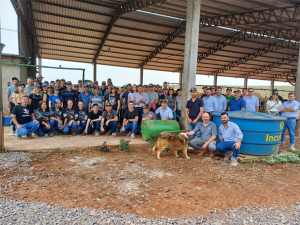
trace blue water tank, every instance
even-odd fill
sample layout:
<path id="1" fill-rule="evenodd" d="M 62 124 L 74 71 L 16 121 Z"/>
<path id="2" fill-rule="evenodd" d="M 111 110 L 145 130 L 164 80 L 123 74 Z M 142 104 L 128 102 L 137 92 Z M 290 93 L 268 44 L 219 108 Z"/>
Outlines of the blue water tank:
<path id="1" fill-rule="evenodd" d="M 253 155 L 269 155 L 277 153 L 279 145 L 281 138 L 281 133 L 284 126 L 284 121 L 287 118 L 269 114 L 256 112 L 246 111 L 234 111 L 230 112 L 227 112 L 230 118 L 229 121 L 236 123 L 239 127 L 244 135 L 241 146 L 240 153 L 244 154 Z M 221 119 L 221 112 L 213 112 L 213 120 L 217 126 L 219 133 L 219 126 L 222 124 Z"/>

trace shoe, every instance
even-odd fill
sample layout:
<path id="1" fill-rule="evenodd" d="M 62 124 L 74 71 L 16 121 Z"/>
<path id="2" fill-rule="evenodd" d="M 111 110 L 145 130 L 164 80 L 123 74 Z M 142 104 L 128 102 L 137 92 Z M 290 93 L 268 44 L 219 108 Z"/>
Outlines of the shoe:
<path id="1" fill-rule="evenodd" d="M 84 132 L 80 135 L 85 136 L 87 134 Z"/>
<path id="2" fill-rule="evenodd" d="M 210 157 L 213 158 L 215 157 L 215 153 L 213 152 L 211 152 Z"/>
<path id="3" fill-rule="evenodd" d="M 32 134 L 27 134 L 27 136 L 26 134 L 27 138 L 32 139 L 33 139 L 33 138 Z"/>
<path id="4" fill-rule="evenodd" d="M 207 151 L 208 150 L 204 149 L 197 155 L 202 156 L 204 156 Z"/>
<path id="5" fill-rule="evenodd" d="M 58 136 L 60 136 L 62 134 L 60 130 L 58 131 L 57 132 Z"/>
<path id="6" fill-rule="evenodd" d="M 133 132 L 131 135 L 131 138 L 135 138 L 135 134 Z"/>
<path id="7" fill-rule="evenodd" d="M 45 133 L 45 137 L 49 136 L 48 135 L 48 133 Z"/>
<path id="8" fill-rule="evenodd" d="M 14 136 L 15 135 L 15 131 L 14 133 L 13 129 L 9 135 L 10 136 Z"/>
<path id="9" fill-rule="evenodd" d="M 117 134 L 116 133 L 112 133 L 112 137 L 117 137 Z"/>
<path id="10" fill-rule="evenodd" d="M 289 148 L 289 149 L 294 150 L 296 150 L 294 146 L 295 145 L 291 145 Z"/>
<path id="11" fill-rule="evenodd" d="M 99 133 L 95 133 L 95 136 L 98 137 L 101 135 Z"/>
<path id="12" fill-rule="evenodd" d="M 234 152 L 230 151 L 226 153 L 224 157 L 224 161 L 229 161 L 229 160 L 233 153 Z"/>
<path id="13" fill-rule="evenodd" d="M 132 133 L 133 132 L 128 132 L 130 133 L 126 134 L 126 136 L 130 136 Z"/>
<path id="14" fill-rule="evenodd" d="M 20 135 L 18 135 L 18 139 L 22 139 L 22 136 Z"/>
<path id="15" fill-rule="evenodd" d="M 110 134 L 110 132 L 108 132 L 104 135 L 107 136 L 111 135 Z"/>
<path id="16" fill-rule="evenodd" d="M 49 137 L 53 137 L 54 135 L 55 134 L 51 133 L 50 132 Z"/>
<path id="17" fill-rule="evenodd" d="M 233 166 L 237 166 L 238 164 L 237 159 L 232 158 L 231 161 L 231 165 Z"/>
<path id="18" fill-rule="evenodd" d="M 76 136 L 76 132 L 73 131 L 72 134 L 74 136 Z"/>
<path id="19" fill-rule="evenodd" d="M 278 145 L 281 147 L 284 146 L 284 142 L 282 142 Z"/>
<path id="20" fill-rule="evenodd" d="M 190 150 L 194 150 L 194 148 L 190 146 L 188 146 L 187 149 Z"/>

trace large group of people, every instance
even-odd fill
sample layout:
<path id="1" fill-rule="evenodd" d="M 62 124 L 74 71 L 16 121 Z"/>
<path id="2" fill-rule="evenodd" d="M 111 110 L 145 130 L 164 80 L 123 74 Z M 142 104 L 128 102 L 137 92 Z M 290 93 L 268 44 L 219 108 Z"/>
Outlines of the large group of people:
<path id="1" fill-rule="evenodd" d="M 44 81 L 40 74 L 35 79 L 28 77 L 26 85 L 22 83 L 15 77 L 12 78 L 12 85 L 8 87 L 6 94 L 7 105 L 10 110 L 12 118 L 11 134 L 19 138 L 26 135 L 31 139 L 33 134 L 52 137 L 64 133 L 75 136 L 79 134 L 84 136 L 91 133 L 98 137 L 101 133 L 117 137 L 117 131 L 125 133 L 132 138 L 142 130 L 144 120 L 176 120 L 180 123 L 181 115 L 182 91 L 179 87 L 176 91 L 165 82 L 162 86 L 153 84 L 145 85 L 126 84 L 121 87 L 114 86 L 111 79 L 102 82 L 99 87 L 98 81 L 87 83 L 80 80 L 75 84 L 60 78 L 50 82 Z M 222 94 L 222 87 L 212 88 L 204 86 L 201 95 L 195 87 L 190 89 L 191 98 L 187 103 L 184 111 L 190 131 L 186 133 L 191 136 L 190 146 L 201 151 L 200 155 L 204 155 L 207 149 L 211 149 L 211 158 L 216 150 L 223 152 L 230 156 L 229 149 L 233 154 L 232 158 L 235 165 L 243 135 L 237 125 L 228 121 L 230 116 L 224 111 L 240 111 L 245 110 L 259 112 L 259 99 L 255 96 L 253 88 L 232 91 L 229 86 L 226 90 L 226 94 Z M 286 128 L 290 134 L 290 147 L 294 149 L 295 139 L 295 130 L 296 118 L 299 105 L 293 92 L 288 95 L 289 100 L 285 102 L 275 89 L 273 94 L 266 104 L 266 113 L 286 117 L 280 144 L 284 143 Z M 221 119 L 223 123 L 219 128 L 219 135 L 220 143 L 216 144 L 217 129 L 213 121 L 212 112 L 221 112 Z"/>

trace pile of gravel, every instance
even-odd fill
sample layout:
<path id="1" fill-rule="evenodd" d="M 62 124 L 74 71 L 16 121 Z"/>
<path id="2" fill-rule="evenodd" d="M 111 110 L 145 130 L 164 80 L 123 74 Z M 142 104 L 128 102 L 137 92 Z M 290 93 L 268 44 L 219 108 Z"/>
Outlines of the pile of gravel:
<path id="1" fill-rule="evenodd" d="M 32 157 L 33 155 L 29 153 L 21 152 L 10 152 L 8 153 L 0 154 L 0 170 L 5 170 L 12 167 L 20 168 L 24 166 L 29 166 L 29 163 L 33 161 Z"/>
<path id="2" fill-rule="evenodd" d="M 213 213 L 206 217 L 201 216 L 191 217 L 183 217 L 179 219 L 161 218 L 163 219 L 151 219 L 131 214 L 118 213 L 108 210 L 80 208 L 71 209 L 53 204 L 49 205 L 42 203 L 30 203 L 23 201 L 10 200 L 3 197 L 0 201 L 0 224 L 147 224 L 151 225 L 164 224 L 219 224 L 299 224 L 300 214 L 300 202 L 288 208 L 278 207 L 279 208 L 256 207 L 242 207 L 229 210 L 222 212 Z"/>

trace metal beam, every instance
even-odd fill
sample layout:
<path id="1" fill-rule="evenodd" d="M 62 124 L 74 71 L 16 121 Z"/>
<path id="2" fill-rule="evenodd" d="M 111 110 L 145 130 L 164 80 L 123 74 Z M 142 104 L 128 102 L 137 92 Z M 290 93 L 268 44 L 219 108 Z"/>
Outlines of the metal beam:
<path id="1" fill-rule="evenodd" d="M 229 64 L 215 70 L 216 71 L 211 72 L 211 75 L 222 73 L 225 71 L 229 70 L 234 67 L 236 67 L 241 64 L 245 63 L 250 60 L 252 60 L 256 58 L 274 50 L 278 50 L 276 49 L 281 48 L 287 47 L 300 45 L 299 44 L 298 42 L 290 41 L 280 40 L 268 45 L 267 46 L 252 53 L 248 55 Z"/>
<path id="2" fill-rule="evenodd" d="M 101 42 L 96 53 L 94 57 L 93 62 L 96 63 L 98 57 L 112 29 L 115 22 L 119 19 L 121 15 L 137 10 L 141 9 L 145 7 L 159 3 L 162 3 L 166 1 L 164 0 L 134 0 L 123 3 L 116 8 L 114 14 L 113 14 L 109 23 L 106 31 L 102 38 Z"/>

